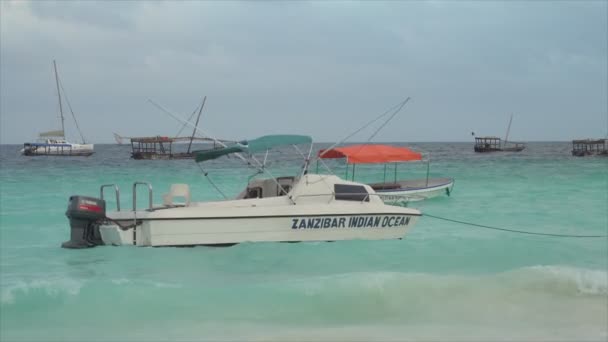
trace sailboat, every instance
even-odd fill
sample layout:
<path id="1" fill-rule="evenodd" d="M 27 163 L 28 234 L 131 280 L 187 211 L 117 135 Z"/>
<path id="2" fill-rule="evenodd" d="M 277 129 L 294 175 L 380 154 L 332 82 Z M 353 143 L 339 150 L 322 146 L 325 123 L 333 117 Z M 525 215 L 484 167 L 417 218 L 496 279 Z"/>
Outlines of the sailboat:
<path id="1" fill-rule="evenodd" d="M 26 142 L 21 152 L 24 156 L 40 156 L 44 155 L 51 156 L 89 156 L 93 154 L 94 145 L 86 143 L 75 117 L 70 104 L 65 95 L 67 103 L 77 128 L 82 138 L 82 144 L 72 143 L 68 142 L 65 137 L 65 130 L 62 95 L 60 83 L 57 70 L 56 61 L 53 62 L 59 105 L 59 111 L 61 122 L 61 130 L 53 130 L 40 133 L 37 141 L 32 143 Z"/>
<path id="2" fill-rule="evenodd" d="M 511 115 L 504 141 L 501 138 L 493 136 L 475 137 L 475 141 L 474 152 L 519 152 L 525 149 L 525 144 L 520 142 L 516 142 L 508 141 L 508 138 L 513 117 L 513 115 Z M 475 134 L 473 131 L 472 133 L 473 137 Z"/>

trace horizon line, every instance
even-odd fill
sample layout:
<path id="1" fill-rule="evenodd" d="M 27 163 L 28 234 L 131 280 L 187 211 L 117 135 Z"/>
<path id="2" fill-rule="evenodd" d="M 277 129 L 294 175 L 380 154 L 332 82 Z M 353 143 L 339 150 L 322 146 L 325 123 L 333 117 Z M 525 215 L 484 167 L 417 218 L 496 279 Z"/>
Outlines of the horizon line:
<path id="1" fill-rule="evenodd" d="M 436 141 L 384 141 L 368 142 L 360 141 L 344 142 L 347 144 L 359 144 L 361 143 L 370 144 L 401 143 L 470 143 L 474 144 L 474 141 L 449 141 L 438 140 Z M 571 142 L 574 140 L 580 140 L 591 139 L 596 140 L 607 139 L 605 138 L 576 138 L 578 139 L 558 140 L 544 140 L 516 141 L 523 143 L 533 143 L 556 142 Z M 130 145 L 130 143 L 119 144 L 115 142 L 86 142 L 87 144 L 108 145 Z M 335 141 L 313 141 L 313 144 L 331 144 L 335 143 Z M 22 145 L 25 143 L 0 143 L 0 146 L 5 145 Z M 193 144 L 204 144 L 206 143 L 196 142 Z"/>

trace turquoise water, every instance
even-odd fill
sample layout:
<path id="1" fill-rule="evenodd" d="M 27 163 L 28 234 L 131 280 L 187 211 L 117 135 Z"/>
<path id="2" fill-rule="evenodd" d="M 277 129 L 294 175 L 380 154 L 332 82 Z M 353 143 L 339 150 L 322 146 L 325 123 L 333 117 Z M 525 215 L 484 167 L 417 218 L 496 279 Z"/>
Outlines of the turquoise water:
<path id="1" fill-rule="evenodd" d="M 96 145 L 96 154 L 88 158 L 21 157 L 16 152 L 19 146 L 0 146 L 0 341 L 53 341 L 278 340 L 323 340 L 484 340 L 586 340 L 605 341 L 608 337 L 608 238 L 560 238 L 515 234 L 472 227 L 423 217 L 403 240 L 289 244 L 271 243 L 243 244 L 228 248 L 162 248 L 100 247 L 84 250 L 64 250 L 58 246 L 70 236 L 68 222 L 64 214 L 70 194 L 98 195 L 100 183 L 119 183 L 123 208 L 131 206 L 131 182 L 141 179 L 153 183 L 156 203 L 172 183 L 190 183 L 194 201 L 220 198 L 192 161 L 130 161 L 130 146 Z M 430 214 L 504 228 L 569 234 L 608 234 L 608 158 L 571 158 L 569 143 L 534 143 L 521 153 L 483 155 L 472 153 L 472 144 L 417 144 L 432 155 L 431 176 L 453 176 L 456 180 L 453 195 L 411 204 Z M 253 171 L 241 167 L 237 159 L 224 159 L 210 164 L 212 179 L 229 197 L 238 194 Z M 420 163 L 399 167 L 400 177 L 424 177 L 427 168 Z M 357 180 L 374 181 L 382 178 L 382 168 L 357 168 Z M 284 171 L 299 169 L 281 152 L 269 165 Z M 139 206 L 145 206 L 146 194 L 142 189 Z M 340 176 L 345 170 L 331 162 Z"/>

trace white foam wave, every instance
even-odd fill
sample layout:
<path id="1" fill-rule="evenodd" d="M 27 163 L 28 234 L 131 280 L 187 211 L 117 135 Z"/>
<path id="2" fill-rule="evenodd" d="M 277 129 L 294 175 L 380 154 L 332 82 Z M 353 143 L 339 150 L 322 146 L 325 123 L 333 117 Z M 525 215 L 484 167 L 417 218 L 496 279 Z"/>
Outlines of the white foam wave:
<path id="1" fill-rule="evenodd" d="M 112 283 L 117 285 L 121 285 L 130 283 L 131 281 L 129 279 L 123 278 L 118 278 L 120 279 L 115 279 L 111 280 Z"/>
<path id="2" fill-rule="evenodd" d="M 310 278 L 303 278 L 289 281 L 293 286 L 302 290 L 308 296 L 313 296 L 336 292 L 343 294 L 356 292 L 381 293 L 405 295 L 403 291 L 436 291 L 440 294 L 450 290 L 469 291 L 476 289 L 488 293 L 493 292 L 516 291 L 532 293 L 540 292 L 567 295 L 608 295 L 608 272 L 604 271 L 564 266 L 539 266 L 526 267 L 496 274 L 467 275 L 389 272 L 368 272 L 350 273 Z"/>
<path id="3" fill-rule="evenodd" d="M 575 284 L 578 291 L 583 294 L 608 294 L 608 271 L 585 269 L 563 266 L 539 266 L 541 265 L 529 267 L 528 269 L 550 277 L 555 278 L 555 281 L 562 281 L 571 282 Z"/>
<path id="4" fill-rule="evenodd" d="M 66 294 L 74 296 L 79 294 L 81 289 L 84 285 L 84 283 L 73 279 L 65 278 L 58 278 L 54 279 L 47 279 L 28 281 L 30 282 L 23 281 L 19 281 L 10 286 L 2 289 L 0 293 L 0 304 L 14 304 L 18 294 L 22 294 L 27 295 L 32 292 L 42 291 L 42 292 L 51 297 L 56 297 L 62 294 Z"/>
<path id="5" fill-rule="evenodd" d="M 182 285 L 178 284 L 161 282 L 152 282 L 152 285 L 158 288 L 182 288 Z"/>

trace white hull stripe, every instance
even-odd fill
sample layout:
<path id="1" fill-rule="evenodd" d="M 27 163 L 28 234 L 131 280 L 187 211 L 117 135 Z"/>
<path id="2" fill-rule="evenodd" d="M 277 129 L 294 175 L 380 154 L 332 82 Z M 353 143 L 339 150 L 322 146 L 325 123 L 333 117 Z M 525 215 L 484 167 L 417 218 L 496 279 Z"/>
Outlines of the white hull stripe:
<path id="1" fill-rule="evenodd" d="M 233 216 L 211 217 L 178 217 L 156 218 L 138 217 L 137 220 L 146 221 L 182 220 L 212 220 L 219 219 L 217 220 L 226 219 L 256 219 L 279 218 L 308 217 L 329 217 L 352 216 L 422 216 L 421 214 L 407 213 L 409 214 L 399 213 L 348 213 L 344 214 L 308 214 L 276 215 L 268 216 L 264 215 L 256 216 Z M 132 218 L 122 218 L 116 220 L 123 221 L 134 220 Z"/>

